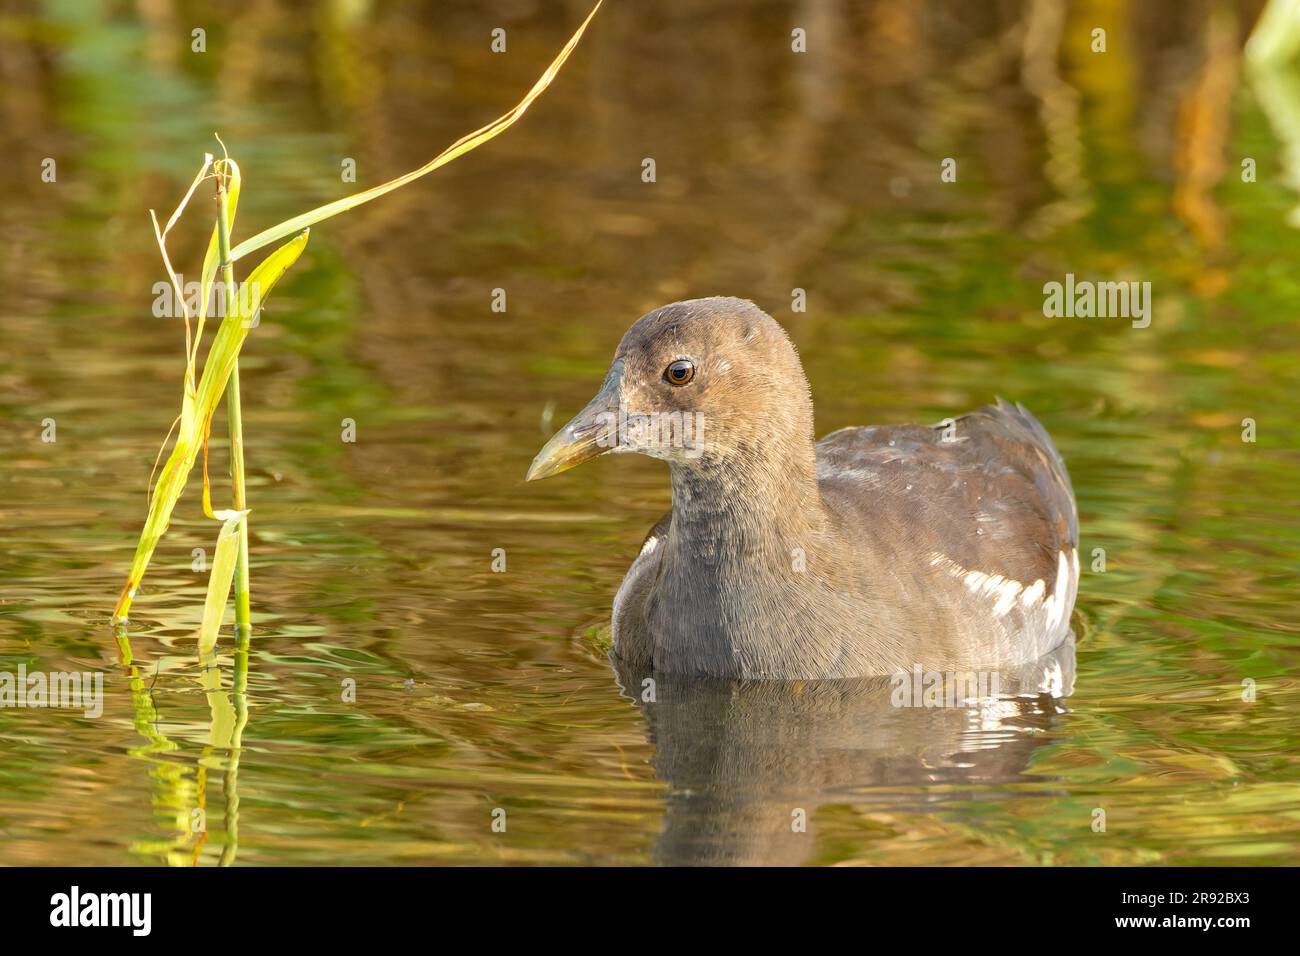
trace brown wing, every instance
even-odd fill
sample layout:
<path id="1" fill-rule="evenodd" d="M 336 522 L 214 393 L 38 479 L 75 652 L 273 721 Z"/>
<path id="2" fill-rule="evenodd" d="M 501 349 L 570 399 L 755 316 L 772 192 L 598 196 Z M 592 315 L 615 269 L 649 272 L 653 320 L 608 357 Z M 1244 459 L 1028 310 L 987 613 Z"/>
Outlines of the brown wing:
<path id="1" fill-rule="evenodd" d="M 973 571 L 1026 584 L 1042 579 L 1047 595 L 1055 593 L 1063 552 L 1073 567 L 1078 540 L 1077 516 L 1071 483 L 1063 461 L 1043 427 L 1025 408 L 998 399 L 995 406 L 985 406 L 946 425 L 928 426 L 907 425 L 842 429 L 818 443 L 818 468 L 823 494 L 834 507 L 859 512 L 873 539 L 891 550 L 896 560 L 940 557 L 953 572 Z"/>

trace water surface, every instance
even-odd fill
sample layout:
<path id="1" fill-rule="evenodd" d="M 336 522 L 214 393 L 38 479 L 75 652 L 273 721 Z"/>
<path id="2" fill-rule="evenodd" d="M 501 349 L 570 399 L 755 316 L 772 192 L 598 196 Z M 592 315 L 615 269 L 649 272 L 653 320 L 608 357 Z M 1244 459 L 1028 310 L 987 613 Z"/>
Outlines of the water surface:
<path id="1" fill-rule="evenodd" d="M 857 864 L 1300 863 L 1296 571 L 1300 558 L 1297 205 L 1300 81 L 1290 68 L 1251 74 L 1240 54 L 1252 17 L 1179 4 L 714 4 L 606 8 L 554 88 L 504 137 L 401 193 L 314 230 L 308 252 L 277 291 L 241 360 L 251 515 L 255 636 L 242 655 L 225 629 L 216 672 L 200 667 L 194 639 L 206 586 L 191 554 L 216 540 L 192 482 L 136 601 L 126 649 L 107 626 L 144 514 L 148 470 L 180 402 L 182 327 L 149 311 L 161 270 L 146 211 L 173 207 L 218 130 L 245 173 L 237 238 L 358 187 L 340 181 L 341 161 L 355 159 L 360 187 L 403 173 L 516 101 L 585 13 L 582 3 L 254 5 L 46 3 L 0 20 L 0 275 L 3 348 L 0 352 L 0 670 L 103 671 L 104 713 L 0 709 L 0 862 L 15 864 L 616 864 L 702 862 Z M 623 330 L 642 312 L 671 300 L 714 293 L 751 297 L 784 324 L 800 349 L 815 395 L 819 435 L 850 424 L 937 420 L 1003 395 L 1023 402 L 1048 426 L 1069 465 L 1079 500 L 1083 561 L 1072 691 L 939 711 L 891 709 L 872 682 L 806 685 L 665 684 L 650 708 L 607 660 L 599 638 L 622 574 L 669 501 L 666 469 L 646 459 L 601 460 L 543 485 L 521 481 L 541 442 L 594 392 Z M 1152 283 L 1153 321 L 1044 317 L 1042 285 L 1066 276 Z M 204 229 L 195 218 L 172 245 L 178 268 L 194 270 Z M 809 54 L 790 53 L 789 30 L 809 28 Z M 207 24 L 208 53 L 190 53 L 190 29 Z M 213 439 L 213 479 L 227 467 L 220 427 Z M 491 27 L 508 29 L 508 53 L 490 53 Z M 1108 52 L 1088 49 L 1095 24 L 1108 26 Z M 41 182 L 43 158 L 57 158 L 57 182 Z M 945 157 L 957 159 L 957 182 L 939 181 Z M 792 810 L 807 811 L 807 833 L 791 833 Z M 643 158 L 655 158 L 657 182 L 641 182 Z"/>

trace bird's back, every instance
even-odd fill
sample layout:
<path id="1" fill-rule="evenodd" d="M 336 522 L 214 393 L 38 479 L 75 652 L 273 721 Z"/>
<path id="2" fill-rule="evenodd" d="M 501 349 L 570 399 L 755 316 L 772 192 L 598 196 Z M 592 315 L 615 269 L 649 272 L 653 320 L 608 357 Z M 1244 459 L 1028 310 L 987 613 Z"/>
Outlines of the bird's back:
<path id="1" fill-rule="evenodd" d="M 817 446 L 819 487 L 827 510 L 837 519 L 837 533 L 863 556 L 864 587 L 895 609 L 897 619 L 881 628 L 898 646 L 894 654 L 935 665 L 938 660 L 954 667 L 993 666 L 1031 660 L 1051 650 L 1067 638 L 1079 573 L 1077 513 L 1070 478 L 1045 428 L 1024 408 L 998 399 L 997 403 L 933 427 L 910 425 L 848 428 L 829 434 Z"/>

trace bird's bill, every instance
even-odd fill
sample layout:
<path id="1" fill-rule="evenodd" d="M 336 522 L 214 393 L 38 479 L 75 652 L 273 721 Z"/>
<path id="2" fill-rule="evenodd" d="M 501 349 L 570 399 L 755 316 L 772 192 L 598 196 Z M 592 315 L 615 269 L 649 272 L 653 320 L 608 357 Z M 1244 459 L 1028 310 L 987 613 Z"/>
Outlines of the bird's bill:
<path id="1" fill-rule="evenodd" d="M 618 441 L 616 432 L 620 398 L 621 363 L 615 363 L 600 390 L 588 405 L 550 439 L 533 460 L 526 477 L 530 481 L 551 477 L 613 450 Z"/>

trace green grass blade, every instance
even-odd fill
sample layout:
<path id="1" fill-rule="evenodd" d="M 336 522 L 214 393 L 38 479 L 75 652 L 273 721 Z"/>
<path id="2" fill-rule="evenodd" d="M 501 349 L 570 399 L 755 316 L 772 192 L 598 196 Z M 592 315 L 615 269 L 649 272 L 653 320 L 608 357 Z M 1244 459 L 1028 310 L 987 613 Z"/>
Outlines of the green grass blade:
<path id="1" fill-rule="evenodd" d="M 148 516 L 140 537 L 127 581 L 113 615 L 116 622 L 125 621 L 132 601 L 159 540 L 168 527 L 172 513 L 209 430 L 213 416 L 255 316 L 278 280 L 297 259 L 308 242 L 309 235 L 305 232 L 271 254 L 255 269 L 246 282 L 250 294 L 228 297 L 225 316 L 209 351 L 197 389 L 193 419 L 182 422 L 172 451 L 155 485 Z"/>
<path id="2" fill-rule="evenodd" d="M 211 569 L 199 637 L 199 650 L 201 655 L 210 654 L 214 649 L 231 590 L 239 547 L 240 531 L 248 511 L 230 511 L 217 514 L 223 521 L 218 537 Z"/>
<path id="3" fill-rule="evenodd" d="M 204 162 L 184 196 L 168 220 L 165 227 L 160 227 L 155 212 L 151 209 L 150 214 L 161 255 L 184 319 L 186 332 L 186 373 L 182 417 L 192 402 L 195 383 L 194 378 L 194 350 L 191 340 L 190 316 L 181 282 L 170 261 L 166 246 L 166 237 L 179 219 L 199 185 L 207 175 L 213 160 L 212 154 L 205 154 Z"/>
<path id="4" fill-rule="evenodd" d="M 195 362 L 201 340 L 213 281 L 219 264 L 219 226 L 214 225 L 206 251 L 201 274 L 199 315 L 191 362 Z M 213 164 L 214 171 L 226 177 L 227 207 L 227 235 L 233 234 L 234 222 L 242 184 L 242 176 L 238 164 L 227 156 Z"/>
<path id="5" fill-rule="evenodd" d="M 236 295 L 228 296 L 226 314 L 209 351 L 198 387 L 198 418 L 205 433 L 253 321 L 270 291 L 287 270 L 297 260 L 307 243 L 310 234 L 305 231 L 272 253 L 255 268 Z"/>
<path id="6" fill-rule="evenodd" d="M 230 263 L 287 237 L 295 237 L 267 257 L 246 280 L 252 295 L 227 296 L 225 315 L 207 355 L 197 389 L 191 383 L 208 307 L 208 300 L 220 261 L 219 230 L 214 228 L 202 267 L 197 329 L 189 352 L 185 396 L 176 441 L 150 497 L 150 505 L 128 576 L 114 613 L 116 623 L 125 623 L 132 600 L 210 430 L 213 414 L 232 374 L 252 320 L 277 280 L 297 259 L 308 240 L 307 228 L 410 183 L 489 141 L 513 125 L 553 82 L 603 3 L 598 0 L 589 14 L 525 97 L 515 107 L 492 122 L 456 141 L 426 165 L 384 184 L 322 206 L 274 226 L 233 247 L 230 254 Z M 227 156 L 213 163 L 212 169 L 226 177 L 228 200 L 227 228 L 231 228 L 242 182 L 238 165 Z M 160 235 L 160 244 L 179 214 L 179 208 Z"/>

